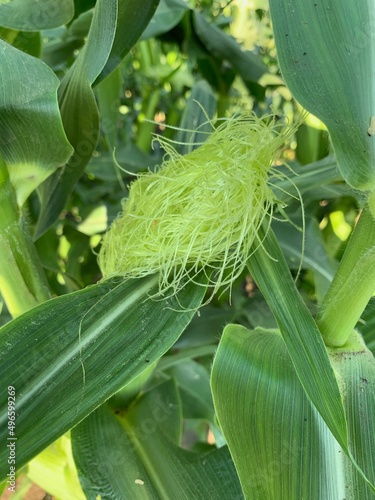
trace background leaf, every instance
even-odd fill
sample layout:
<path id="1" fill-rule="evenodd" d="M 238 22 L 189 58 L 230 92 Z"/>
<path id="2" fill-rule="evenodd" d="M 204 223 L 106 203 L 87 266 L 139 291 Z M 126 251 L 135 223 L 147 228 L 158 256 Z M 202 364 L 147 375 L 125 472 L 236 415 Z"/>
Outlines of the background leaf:
<path id="1" fill-rule="evenodd" d="M 115 36 L 112 48 L 107 61 L 96 83 L 98 83 L 109 75 L 115 69 L 116 69 L 123 59 L 140 37 L 153 15 L 158 5 L 159 0 L 142 0 L 141 4 L 138 0 L 118 1 L 118 16 Z"/>
<path id="2" fill-rule="evenodd" d="M 178 498 L 243 499 L 242 494 L 234 467 L 227 449 L 223 448 L 207 453 L 193 453 L 178 447 L 181 430 L 181 410 L 178 392 L 173 381 L 168 381 L 147 392 L 125 411 L 118 413 L 117 417 L 104 406 L 92 414 L 74 429 L 72 433 L 74 455 L 83 487 L 88 499 L 95 498 L 99 495 L 103 498 L 136 498 L 173 499 Z"/>
<path id="3" fill-rule="evenodd" d="M 35 31 L 57 27 L 68 23 L 72 18 L 74 14 L 74 0 L 12 0 L 8 2 L 0 4 L 0 25 L 12 29 L 28 31 Z"/>

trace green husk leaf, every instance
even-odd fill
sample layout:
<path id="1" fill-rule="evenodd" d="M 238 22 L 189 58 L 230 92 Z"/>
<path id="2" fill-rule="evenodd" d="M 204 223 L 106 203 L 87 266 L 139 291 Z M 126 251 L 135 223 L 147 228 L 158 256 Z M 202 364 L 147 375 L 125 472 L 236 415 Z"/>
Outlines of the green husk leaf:
<path id="1" fill-rule="evenodd" d="M 69 162 L 58 172 L 47 180 L 41 187 L 39 191 L 41 202 L 41 211 L 36 232 L 37 237 L 41 236 L 57 218 L 64 206 L 75 184 L 81 176 L 92 155 L 97 143 L 99 131 L 99 114 L 94 94 L 91 87 L 107 62 L 115 38 L 117 18 L 117 1 L 98 0 L 95 9 L 87 41 L 76 60 L 62 80 L 59 90 L 59 99 L 62 117 L 66 133 L 74 149 L 74 153 Z"/>

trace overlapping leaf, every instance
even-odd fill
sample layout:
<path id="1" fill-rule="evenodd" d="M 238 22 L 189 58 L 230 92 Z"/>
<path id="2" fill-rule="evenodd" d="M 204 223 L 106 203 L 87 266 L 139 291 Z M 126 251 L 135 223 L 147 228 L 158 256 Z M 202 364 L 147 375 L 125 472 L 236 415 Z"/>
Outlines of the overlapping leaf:
<path id="1" fill-rule="evenodd" d="M 74 0 L 13 0 L 0 3 L 0 25 L 12 29 L 28 31 L 35 31 L 57 27 L 68 23 L 72 18 L 74 14 Z"/>

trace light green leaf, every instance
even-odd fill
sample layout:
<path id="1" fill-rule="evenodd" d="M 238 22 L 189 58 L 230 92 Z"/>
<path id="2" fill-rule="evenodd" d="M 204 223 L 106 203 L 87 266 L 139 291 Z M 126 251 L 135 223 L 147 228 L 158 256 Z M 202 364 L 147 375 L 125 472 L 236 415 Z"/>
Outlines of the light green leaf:
<path id="1" fill-rule="evenodd" d="M 158 291 L 158 277 L 125 281 L 116 278 L 46 302 L 14 320 L 0 330 L 2 341 L 0 349 L 0 377 L 5 387 L 14 386 L 16 391 L 17 426 L 19 430 L 17 444 L 17 462 L 19 468 L 45 447 L 81 420 L 162 355 L 172 346 L 191 319 L 203 296 L 206 287 L 188 284 L 177 297 L 149 298 Z M 1 443 L 5 443 L 7 434 L 6 391 L 2 391 L 0 398 Z M 7 471 L 6 448 L 2 447 L 0 478 L 5 477 Z"/>
<path id="2" fill-rule="evenodd" d="M 270 0 L 270 8 L 279 62 L 282 74 L 293 95 L 305 108 L 318 117 L 327 125 L 342 175 L 352 187 L 363 190 L 375 188 L 375 143 L 372 117 L 375 115 L 375 82 L 373 68 L 375 61 L 374 45 L 375 41 L 375 12 L 373 0 L 364 0 L 359 2 L 336 0 L 313 1 L 299 0 L 290 1 Z"/>
<path id="3" fill-rule="evenodd" d="M 43 62 L 20 51 L 0 40 L 0 65 L 2 78 L 0 80 L 0 154 L 5 161 L 20 207 L 24 203 L 31 192 L 43 181 L 66 162 L 73 152 L 64 132 L 59 111 L 56 94 L 59 81 L 53 73 Z"/>
<path id="4" fill-rule="evenodd" d="M 94 499 L 99 495 L 104 499 L 120 499 L 125 498 L 174 500 L 178 498 L 194 499 L 235 500 L 243 498 L 235 470 L 226 447 L 203 454 L 190 452 L 179 447 L 182 419 L 179 394 L 173 381 L 168 381 L 143 395 L 125 412 L 119 413 L 117 417 L 104 406 L 93 413 L 72 431 L 73 451 L 82 486 L 89 500 Z"/>
<path id="5" fill-rule="evenodd" d="M 65 168 L 49 178 L 40 188 L 41 206 L 41 212 L 36 233 L 38 237 L 42 235 L 56 219 L 63 208 L 76 183 L 81 176 L 96 146 L 99 132 L 99 115 L 93 91 L 91 87 L 105 65 L 112 47 L 115 35 L 117 19 L 117 1 L 98 0 L 94 13 L 94 17 L 91 26 L 86 44 L 73 65 L 62 81 L 59 90 L 59 98 L 63 122 L 68 137 L 75 150 L 74 154 Z"/>
<path id="6" fill-rule="evenodd" d="M 3 0 L 0 4 L 0 25 L 9 28 L 26 31 L 35 31 L 53 28 L 66 24 L 71 20 L 74 14 L 74 0 L 7 0 Z"/>
<path id="7" fill-rule="evenodd" d="M 250 331 L 239 325 L 229 325 L 224 331 L 213 365 L 212 376 L 212 387 L 217 414 L 238 472 L 246 498 L 258 500 L 311 499 L 335 499 L 344 498 L 352 500 L 373 498 L 371 491 L 343 452 L 302 388 L 281 335 L 277 330 L 258 329 Z M 373 461 L 371 444 L 364 453 L 369 461 Z M 360 437 L 368 437 L 368 431 Z"/>

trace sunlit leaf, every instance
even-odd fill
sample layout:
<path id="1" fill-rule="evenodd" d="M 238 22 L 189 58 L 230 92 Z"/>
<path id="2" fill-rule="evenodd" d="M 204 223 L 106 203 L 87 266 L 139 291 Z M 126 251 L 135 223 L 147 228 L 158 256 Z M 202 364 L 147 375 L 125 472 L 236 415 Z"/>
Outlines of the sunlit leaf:
<path id="1" fill-rule="evenodd" d="M 1 69 L 0 88 L 0 154 L 3 158 L 7 166 L 12 184 L 15 190 L 18 202 L 21 206 L 32 191 L 57 169 L 63 165 L 72 154 L 72 149 L 64 132 L 59 111 L 56 94 L 59 81 L 53 73 L 43 62 L 20 51 L 0 40 L 0 65 Z"/>

